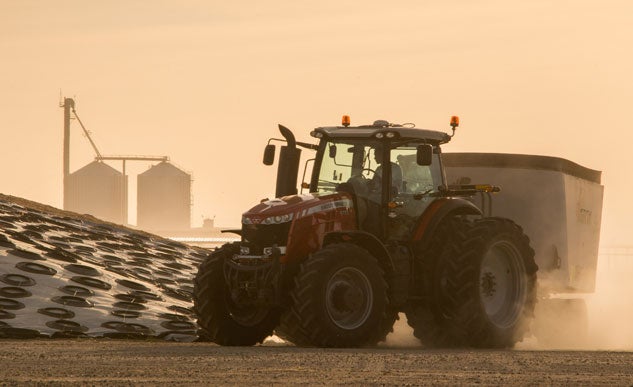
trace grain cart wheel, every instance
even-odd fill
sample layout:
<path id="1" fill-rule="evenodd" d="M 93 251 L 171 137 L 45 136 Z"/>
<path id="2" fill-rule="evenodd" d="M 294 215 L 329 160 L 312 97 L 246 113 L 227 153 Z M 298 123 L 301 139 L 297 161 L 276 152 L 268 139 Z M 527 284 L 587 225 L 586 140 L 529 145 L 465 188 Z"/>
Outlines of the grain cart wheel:
<path id="1" fill-rule="evenodd" d="M 415 337 L 419 339 L 424 346 L 430 348 L 464 346 L 464 338 L 459 338 L 459 332 L 455 332 L 448 323 L 442 309 L 442 305 L 438 266 L 444 252 L 453 244 L 460 240 L 470 223 L 461 217 L 455 216 L 444 219 L 435 230 L 428 245 L 424 246 L 421 242 L 414 246 L 415 258 L 414 266 L 416 282 L 416 293 L 424 296 L 422 301 L 415 301 L 410 303 L 405 310 L 407 322 L 413 329 Z"/>
<path id="2" fill-rule="evenodd" d="M 338 347 L 353 347 L 373 345 L 383 340 L 390 331 L 397 316 L 396 311 L 390 309 L 387 293 L 388 289 L 383 272 L 375 258 L 366 250 L 351 243 L 339 243 L 329 245 L 311 255 L 301 266 L 295 280 L 295 287 L 291 293 L 292 305 L 282 317 L 280 329 L 282 336 L 301 346 Z"/>
<path id="3" fill-rule="evenodd" d="M 529 240 L 520 227 L 510 220 L 499 218 L 489 218 L 476 221 L 460 235 L 459 241 L 452 243 L 444 253 L 438 269 L 442 311 L 453 332 L 457 332 L 455 338 L 467 345 L 478 347 L 499 348 L 510 347 L 522 339 L 533 317 L 536 298 L 536 276 L 537 266 L 534 260 L 534 250 L 530 247 Z"/>
<path id="4" fill-rule="evenodd" d="M 221 345 L 234 346 L 248 346 L 260 343 L 267 337 L 271 335 L 279 319 L 279 313 L 274 310 L 259 308 L 248 310 L 241 309 L 233 304 L 224 279 L 223 268 L 224 261 L 237 252 L 239 248 L 237 244 L 227 244 L 212 253 L 200 266 L 194 281 L 194 290 L 193 294 L 194 308 L 198 318 L 197 322 L 201 330 L 201 338 L 209 340 Z"/>

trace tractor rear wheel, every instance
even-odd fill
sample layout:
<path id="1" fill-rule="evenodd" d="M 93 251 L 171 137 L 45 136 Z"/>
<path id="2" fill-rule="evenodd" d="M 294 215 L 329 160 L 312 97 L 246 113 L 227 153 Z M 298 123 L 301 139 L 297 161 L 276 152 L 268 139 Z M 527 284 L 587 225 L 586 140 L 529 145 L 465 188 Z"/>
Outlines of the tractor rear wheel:
<path id="1" fill-rule="evenodd" d="M 377 261 L 367 250 L 350 243 L 335 243 L 327 246 L 313 254 L 302 264 L 295 279 L 295 286 L 291 293 L 292 304 L 282 317 L 279 329 L 280 336 L 300 346 L 335 347 L 354 347 L 374 345 L 386 337 L 397 317 L 397 312 L 389 307 L 388 287 L 384 274 Z"/>
<path id="2" fill-rule="evenodd" d="M 194 281 L 194 290 L 193 294 L 194 308 L 197 315 L 201 338 L 226 346 L 250 346 L 261 342 L 272 333 L 279 320 L 279 311 L 267 308 L 240 308 L 233 303 L 224 278 L 223 268 L 225 259 L 229 259 L 239 248 L 237 244 L 227 244 L 212 253 L 207 258 L 200 266 Z"/>
<path id="3" fill-rule="evenodd" d="M 536 301 L 536 272 L 538 268 L 534 260 L 534 250 L 530 247 L 529 240 L 520 227 L 510 220 L 499 218 L 485 218 L 474 222 L 445 250 L 438 267 L 438 275 L 441 311 L 456 339 L 463 345 L 486 348 L 500 348 L 511 347 L 524 336 L 534 315 L 534 309 Z"/>

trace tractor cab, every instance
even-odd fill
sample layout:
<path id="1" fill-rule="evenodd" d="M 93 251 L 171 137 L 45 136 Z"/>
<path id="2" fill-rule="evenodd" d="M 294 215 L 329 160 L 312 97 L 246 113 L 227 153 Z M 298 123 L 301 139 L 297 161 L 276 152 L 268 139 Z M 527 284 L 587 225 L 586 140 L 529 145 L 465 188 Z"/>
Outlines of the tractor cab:
<path id="1" fill-rule="evenodd" d="M 451 136 L 441 132 L 413 128 L 413 124 L 403 125 L 392 124 L 385 121 L 376 121 L 371 125 L 352 127 L 345 125 L 345 118 L 344 125 L 337 127 L 319 127 L 310 134 L 320 140 L 309 187 L 311 192 L 321 194 L 344 192 L 352 194 L 356 210 L 358 228 L 373 234 L 382 240 L 406 240 L 410 238 L 418 219 L 445 183 L 440 160 L 440 144 L 448 142 Z"/>

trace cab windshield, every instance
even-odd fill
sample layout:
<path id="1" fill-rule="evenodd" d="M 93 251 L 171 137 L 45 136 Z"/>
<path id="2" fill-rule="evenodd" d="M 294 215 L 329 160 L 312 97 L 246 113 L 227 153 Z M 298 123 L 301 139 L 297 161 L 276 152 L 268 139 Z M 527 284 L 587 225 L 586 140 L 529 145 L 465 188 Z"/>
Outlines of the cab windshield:
<path id="1" fill-rule="evenodd" d="M 383 147 L 388 145 L 392 180 L 392 188 L 394 195 L 407 194 L 430 193 L 436 191 L 438 186 L 442 184 L 438 155 L 434 154 L 433 161 L 430 166 L 421 166 L 416 163 L 416 150 L 420 142 L 410 142 L 398 144 L 387 144 L 383 142 L 369 142 L 365 140 L 346 140 L 328 141 L 325 145 L 316 183 L 316 192 L 325 193 L 337 191 L 339 184 L 355 179 L 369 183 L 381 177 L 383 166 L 382 159 Z M 369 187 L 375 189 L 379 187 Z"/>

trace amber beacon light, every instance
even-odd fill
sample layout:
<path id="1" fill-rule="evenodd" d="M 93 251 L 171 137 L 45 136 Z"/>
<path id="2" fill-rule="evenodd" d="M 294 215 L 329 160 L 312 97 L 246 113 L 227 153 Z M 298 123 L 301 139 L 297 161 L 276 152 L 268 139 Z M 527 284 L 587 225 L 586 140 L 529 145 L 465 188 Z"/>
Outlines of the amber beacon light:
<path id="1" fill-rule="evenodd" d="M 351 121 L 350 116 L 348 115 L 343 115 L 342 118 L 342 124 L 344 127 L 348 127 L 350 125 Z"/>
<path id="2" fill-rule="evenodd" d="M 457 116 L 451 116 L 450 122 L 450 126 L 453 128 L 455 128 L 459 126 L 459 117 Z"/>

